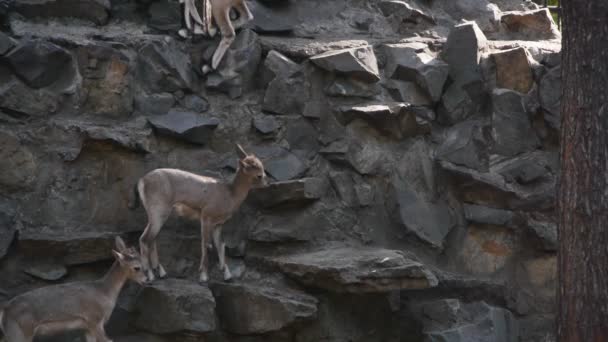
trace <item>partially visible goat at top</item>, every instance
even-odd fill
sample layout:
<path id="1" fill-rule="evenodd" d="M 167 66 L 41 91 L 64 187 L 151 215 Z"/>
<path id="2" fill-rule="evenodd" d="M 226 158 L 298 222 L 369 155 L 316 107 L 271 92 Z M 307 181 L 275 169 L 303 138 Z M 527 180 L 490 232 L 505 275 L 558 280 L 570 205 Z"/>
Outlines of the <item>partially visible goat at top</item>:
<path id="1" fill-rule="evenodd" d="M 153 170 L 141 178 L 137 184 L 137 193 L 147 213 L 148 223 L 140 239 L 140 249 L 143 267 L 149 282 L 155 279 L 155 270 L 162 279 L 167 273 L 159 261 L 156 240 L 158 234 L 174 208 L 177 214 L 199 220 L 201 227 L 201 259 L 199 268 L 200 274 L 199 278 L 200 282 L 208 281 L 207 264 L 207 246 L 211 236 L 219 258 L 220 268 L 224 273 L 224 280 L 232 279 L 231 273 L 225 262 L 225 246 L 221 237 L 221 225 L 228 220 L 239 207 L 246 197 L 250 189 L 255 186 L 262 186 L 266 184 L 265 170 L 262 163 L 255 155 L 249 155 L 237 144 L 237 153 L 239 157 L 238 167 L 236 175 L 231 183 L 226 183 L 214 178 L 199 175 L 177 169 L 162 168 Z"/>

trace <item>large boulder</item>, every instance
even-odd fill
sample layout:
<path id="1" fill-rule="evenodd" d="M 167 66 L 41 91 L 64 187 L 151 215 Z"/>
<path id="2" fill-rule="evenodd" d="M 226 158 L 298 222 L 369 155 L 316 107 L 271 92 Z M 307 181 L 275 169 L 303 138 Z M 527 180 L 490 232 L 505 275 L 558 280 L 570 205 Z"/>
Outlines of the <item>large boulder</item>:
<path id="1" fill-rule="evenodd" d="M 556 39 L 561 37 L 557 26 L 554 22 L 550 12 L 547 8 L 527 11 L 515 11 L 503 13 L 500 19 L 502 23 L 510 34 L 512 39 L 523 40 L 531 40 Z"/>
<path id="2" fill-rule="evenodd" d="M 532 126 L 531 120 L 524 106 L 522 95 L 514 91 L 503 89 L 495 89 L 492 94 L 492 137 L 494 141 L 493 152 L 501 155 L 510 156 L 514 156 L 521 153 L 534 150 L 539 146 L 540 142 Z"/>
<path id="3" fill-rule="evenodd" d="M 327 183 L 324 179 L 318 178 L 304 178 L 296 180 L 276 182 L 264 187 L 252 190 L 251 195 L 251 200 L 255 203 L 266 208 L 284 205 L 290 205 L 307 204 L 312 202 L 321 198 L 327 189 Z"/>
<path id="4" fill-rule="evenodd" d="M 148 119 L 150 123 L 159 133 L 192 143 L 203 145 L 208 144 L 214 131 L 220 123 L 217 118 L 210 117 L 187 111 L 172 110 L 164 115 L 149 117 Z"/>
<path id="5" fill-rule="evenodd" d="M 210 289 L 191 281 L 176 279 L 165 279 L 144 287 L 137 299 L 135 307 L 138 314 L 135 323 L 137 327 L 146 331 L 159 334 L 175 333 L 185 331 L 189 331 L 197 333 L 206 333 L 216 330 L 215 307 L 216 303 Z"/>
<path id="6" fill-rule="evenodd" d="M 449 68 L 448 64 L 424 52 L 420 52 L 406 44 L 387 44 L 384 50 L 387 56 L 387 63 L 385 67 L 386 74 L 391 78 L 404 81 L 412 81 L 417 83 L 428 95 L 434 102 L 439 101 L 443 92 L 443 87 L 448 76 Z"/>
<path id="7" fill-rule="evenodd" d="M 323 69 L 331 72 L 335 72 L 339 74 L 345 74 L 359 79 L 363 81 L 371 83 L 379 81 L 380 78 L 377 61 L 372 46 L 359 47 L 341 50 L 329 51 L 309 58 L 314 64 Z"/>
<path id="8" fill-rule="evenodd" d="M 0 160 L 2 160 L 3 167 L 0 170 L 0 193 L 5 193 L 7 194 L 16 190 L 30 190 L 38 177 L 39 167 L 35 157 L 30 150 L 20 142 L 19 138 L 9 131 L 0 130 Z"/>
<path id="9" fill-rule="evenodd" d="M 26 17 L 39 17 L 43 18 L 64 17 L 68 17 L 90 21 L 98 25 L 105 25 L 109 19 L 111 4 L 110 0 L 45 0 L 17 0 L 15 3 L 15 9 L 21 14 Z"/>
<path id="10" fill-rule="evenodd" d="M 386 292 L 395 290 L 416 289 L 423 289 L 437 286 L 437 279 L 433 273 L 422 264 L 412 259 L 400 251 L 384 249 L 339 247 L 298 254 L 282 256 L 267 259 L 271 264 L 276 266 L 285 274 L 309 286 L 337 292 L 355 293 Z"/>
<path id="11" fill-rule="evenodd" d="M 328 224 L 326 216 L 321 213 L 314 205 L 303 209 L 298 207 L 287 210 L 284 208 L 272 212 L 262 216 L 248 232 L 248 239 L 255 242 L 272 243 L 278 243 L 301 242 L 309 241 L 319 234 L 317 232 Z"/>
<path id="12" fill-rule="evenodd" d="M 190 58 L 174 40 L 153 40 L 146 42 L 138 51 L 137 56 L 138 67 L 137 71 L 138 77 L 143 87 L 152 93 L 159 92 L 173 92 L 184 89 L 191 89 L 194 85 L 194 74 Z"/>
<path id="13" fill-rule="evenodd" d="M 498 88 L 505 88 L 526 94 L 532 88 L 534 81 L 533 74 L 530 62 L 528 58 L 528 54 L 525 48 L 520 47 L 495 53 L 491 55 L 494 61 L 496 68 L 496 83 Z"/>
<path id="14" fill-rule="evenodd" d="M 211 286 L 217 305 L 217 310 L 220 322 L 225 330 L 231 333 L 243 335 L 266 333 L 283 329 L 294 324 L 314 319 L 317 312 L 317 300 L 313 297 L 302 292 L 286 288 L 279 288 L 269 285 L 259 285 L 216 283 Z"/>
<path id="15" fill-rule="evenodd" d="M 449 75 L 452 80 L 459 85 L 468 85 L 466 84 L 481 82 L 482 76 L 480 65 L 481 54 L 485 50 L 487 43 L 487 39 L 475 22 L 468 22 L 454 26 L 450 32 L 442 54 L 443 58 L 449 65 Z"/>

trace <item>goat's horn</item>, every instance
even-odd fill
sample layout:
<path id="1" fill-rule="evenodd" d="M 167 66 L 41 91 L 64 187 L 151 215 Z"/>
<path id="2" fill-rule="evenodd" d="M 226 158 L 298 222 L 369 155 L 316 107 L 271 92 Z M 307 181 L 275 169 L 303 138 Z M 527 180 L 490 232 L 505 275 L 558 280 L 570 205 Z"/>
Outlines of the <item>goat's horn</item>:
<path id="1" fill-rule="evenodd" d="M 248 155 L 241 146 L 240 144 L 236 144 L 237 152 L 240 158 L 244 158 Z"/>

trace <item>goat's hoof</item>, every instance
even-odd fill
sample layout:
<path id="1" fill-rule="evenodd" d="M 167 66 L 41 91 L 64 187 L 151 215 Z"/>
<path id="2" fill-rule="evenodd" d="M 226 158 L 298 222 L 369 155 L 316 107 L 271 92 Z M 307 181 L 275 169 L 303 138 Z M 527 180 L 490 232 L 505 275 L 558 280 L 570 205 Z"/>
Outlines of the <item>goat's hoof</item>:
<path id="1" fill-rule="evenodd" d="M 177 33 L 180 38 L 185 39 L 189 38 L 190 35 L 189 34 L 188 30 L 184 29 L 180 29 Z"/>
<path id="2" fill-rule="evenodd" d="M 167 277 L 167 273 L 162 266 L 159 265 L 158 270 L 158 272 L 159 278 L 163 279 Z"/>
<path id="3" fill-rule="evenodd" d="M 208 276 L 206 272 L 205 273 L 201 273 L 199 278 L 199 282 L 202 283 L 200 284 L 207 283 L 209 279 L 208 280 Z"/>
<path id="4" fill-rule="evenodd" d="M 147 274 L 147 282 L 149 283 L 154 281 L 155 280 L 155 276 L 153 272 L 150 269 Z"/>
<path id="5" fill-rule="evenodd" d="M 201 69 L 202 73 L 205 75 L 212 71 L 212 68 L 208 65 L 203 65 Z"/>
<path id="6" fill-rule="evenodd" d="M 229 271 L 227 267 L 226 270 L 224 272 L 224 281 L 226 281 L 227 282 L 232 280 L 232 276 L 230 271 Z"/>

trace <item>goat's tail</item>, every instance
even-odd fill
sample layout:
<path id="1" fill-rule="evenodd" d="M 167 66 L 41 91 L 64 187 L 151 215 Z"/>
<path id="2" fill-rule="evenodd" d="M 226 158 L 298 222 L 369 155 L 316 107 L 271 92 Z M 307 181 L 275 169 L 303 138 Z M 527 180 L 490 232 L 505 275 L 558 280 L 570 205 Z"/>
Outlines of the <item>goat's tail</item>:
<path id="1" fill-rule="evenodd" d="M 132 191 L 132 196 L 131 196 L 128 204 L 128 208 L 132 210 L 138 209 L 141 199 L 139 188 L 141 182 L 142 191 L 143 189 L 143 184 L 142 180 L 140 180 L 133 186 Z"/>

